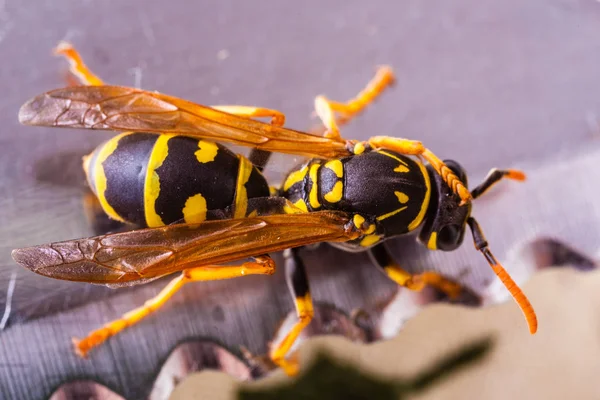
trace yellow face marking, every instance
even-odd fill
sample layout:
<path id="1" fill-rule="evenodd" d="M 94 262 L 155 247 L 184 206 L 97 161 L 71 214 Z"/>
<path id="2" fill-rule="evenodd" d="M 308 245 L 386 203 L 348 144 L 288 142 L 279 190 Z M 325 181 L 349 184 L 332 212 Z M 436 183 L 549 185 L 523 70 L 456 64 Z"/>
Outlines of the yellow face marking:
<path id="1" fill-rule="evenodd" d="M 161 134 L 158 138 L 154 146 L 149 159 L 145 181 L 144 196 L 144 207 L 146 223 L 149 227 L 155 227 L 164 226 L 164 223 L 156 211 L 155 205 L 160 193 L 160 181 L 156 169 L 160 167 L 168 155 L 168 148 L 167 143 L 169 140 L 178 135 L 170 134 Z"/>
<path id="2" fill-rule="evenodd" d="M 369 226 L 365 232 L 365 234 L 372 234 L 376 229 L 376 225 L 374 224 L 373 224 L 369 225 Z"/>
<path id="3" fill-rule="evenodd" d="M 343 195 L 343 184 L 341 181 L 337 181 L 331 191 L 325 194 L 324 197 L 329 203 L 334 203 L 338 202 L 342 199 Z"/>
<path id="4" fill-rule="evenodd" d="M 198 143 L 199 150 L 194 153 L 197 159 L 201 163 L 206 163 L 214 161 L 215 158 L 218 152 L 218 147 L 215 143 L 207 141 L 201 140 Z"/>
<path id="5" fill-rule="evenodd" d="M 354 225 L 358 228 L 361 228 L 364 222 L 365 222 L 365 218 L 359 214 L 355 214 L 353 217 L 353 221 Z"/>
<path id="6" fill-rule="evenodd" d="M 369 247 L 376 243 L 380 240 L 380 237 L 377 235 L 367 235 L 361 240 L 360 245 L 364 247 Z"/>
<path id="7" fill-rule="evenodd" d="M 124 222 L 124 220 L 106 200 L 105 193 L 107 186 L 107 180 L 103 166 L 104 161 L 115 151 L 121 138 L 130 134 L 130 131 L 116 136 L 104 144 L 100 150 L 94 166 L 93 167 L 95 171 L 95 182 L 96 194 L 101 205 L 104 211 L 109 217 L 118 221 Z"/>
<path id="8" fill-rule="evenodd" d="M 253 166 L 248 159 L 240 155 L 239 154 L 240 165 L 239 163 L 238 177 L 236 186 L 235 199 L 235 207 L 234 218 L 244 218 L 246 215 L 248 203 L 247 189 L 246 189 L 245 185 L 248 181 L 250 176 L 253 169 Z"/>
<path id="9" fill-rule="evenodd" d="M 324 167 L 329 169 L 335 173 L 335 174 L 338 178 L 342 178 L 343 176 L 343 165 L 341 161 L 339 160 L 334 160 L 327 162 L 324 166 Z"/>
<path id="10" fill-rule="evenodd" d="M 428 242 L 427 247 L 432 250 L 437 250 L 437 232 L 432 232 L 432 233 Z"/>
<path id="11" fill-rule="evenodd" d="M 186 223 L 200 223 L 205 221 L 207 212 L 207 206 L 206 199 L 199 193 L 188 198 L 183 209 L 184 219 Z"/>
<path id="12" fill-rule="evenodd" d="M 422 202 L 420 211 L 416 218 L 408 225 L 408 230 L 411 231 L 417 228 L 421 224 L 423 220 L 429 205 L 431 193 L 431 187 L 430 178 L 428 173 L 425 167 L 422 163 L 418 163 L 419 166 L 423 175 L 426 187 L 426 191 L 425 196 Z"/>
<path id="13" fill-rule="evenodd" d="M 394 155 L 382 150 L 378 150 L 378 153 L 382 154 L 391 158 L 399 162 L 401 164 L 393 170 L 395 171 L 393 172 L 404 173 L 411 171 L 408 167 L 408 165 L 405 161 Z"/>
<path id="14" fill-rule="evenodd" d="M 297 183 L 302 181 L 305 177 L 308 170 L 308 166 L 305 165 L 299 170 L 290 173 L 283 185 L 283 190 L 286 191 L 292 186 Z"/>
<path id="15" fill-rule="evenodd" d="M 353 151 L 355 155 L 359 155 L 361 154 L 365 151 L 365 147 L 363 143 L 361 142 L 355 144 Z"/>
<path id="16" fill-rule="evenodd" d="M 312 183 L 311 188 L 309 195 L 309 201 L 312 208 L 315 209 L 321 207 L 318 198 L 318 171 L 321 164 L 315 163 L 310 166 L 309 176 Z"/>

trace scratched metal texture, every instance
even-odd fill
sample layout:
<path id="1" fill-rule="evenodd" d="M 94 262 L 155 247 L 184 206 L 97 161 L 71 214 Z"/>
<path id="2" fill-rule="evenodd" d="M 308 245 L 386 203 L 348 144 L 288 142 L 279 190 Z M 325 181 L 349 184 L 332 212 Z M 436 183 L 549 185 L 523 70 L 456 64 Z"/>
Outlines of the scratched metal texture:
<path id="1" fill-rule="evenodd" d="M 420 139 L 442 158 L 457 158 L 471 174 L 471 182 L 478 182 L 491 167 L 519 167 L 531 172 L 527 184 L 506 183 L 477 203 L 475 211 L 497 255 L 520 280 L 527 275 L 514 255 L 522 244 L 541 235 L 559 237 L 585 251 L 596 252 L 599 236 L 598 179 L 600 91 L 600 3 L 591 0 L 471 1 L 438 2 L 406 1 L 347 1 L 181 2 L 150 0 L 110 0 L 101 2 L 66 0 L 27 2 L 0 0 L 0 242 L 0 313 L 5 309 L 8 289 L 13 286 L 10 313 L 0 337 L 0 398 L 45 399 L 60 383 L 79 378 L 93 378 L 128 399 L 146 398 L 163 361 L 178 343 L 189 338 L 208 338 L 236 351 L 241 344 L 256 354 L 263 354 L 280 321 L 293 306 L 280 273 L 273 277 L 250 277 L 234 281 L 190 285 L 174 298 L 163 311 L 96 350 L 88 361 L 72 355 L 69 337 L 80 336 L 141 303 L 159 290 L 164 281 L 138 288 L 116 290 L 47 280 L 17 267 L 10 258 L 11 248 L 91 235 L 80 201 L 84 188 L 80 157 L 109 136 L 105 133 L 21 127 L 15 118 L 20 105 L 33 95 L 63 85 L 64 63 L 50 56 L 50 49 L 61 39 L 73 40 L 95 71 L 110 83 L 141 86 L 206 104 L 248 104 L 280 109 L 288 115 L 288 126 L 304 130 L 309 124 L 313 95 L 323 93 L 340 100 L 353 96 L 371 76 L 377 64 L 392 64 L 398 75 L 398 85 L 343 131 L 345 136 L 363 139 L 379 133 Z M 346 311 L 375 304 L 393 294 L 396 287 L 369 265 L 368 258 L 324 247 L 304 254 L 315 298 Z M 453 254 L 433 254 L 405 239 L 388 243 L 401 264 L 415 271 L 432 268 L 460 279 L 481 293 L 497 293 L 489 269 L 469 243 Z M 286 156 L 276 156 L 268 176 L 276 180 L 294 160 Z"/>

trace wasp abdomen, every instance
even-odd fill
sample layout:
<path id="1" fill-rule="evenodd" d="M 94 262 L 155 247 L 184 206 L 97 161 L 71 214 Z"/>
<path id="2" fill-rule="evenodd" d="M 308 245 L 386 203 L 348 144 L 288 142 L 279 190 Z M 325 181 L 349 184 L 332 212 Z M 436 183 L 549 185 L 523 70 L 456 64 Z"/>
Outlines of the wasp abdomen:
<path id="1" fill-rule="evenodd" d="M 156 227 L 182 220 L 186 222 L 203 222 L 209 210 L 221 210 L 234 205 L 247 204 L 247 198 L 269 196 L 268 185 L 261 173 L 244 159 L 218 144 L 211 142 L 178 135 L 162 135 L 146 133 L 125 133 L 115 137 L 97 148 L 85 161 L 84 165 L 90 185 L 97 196 L 104 210 L 110 217 L 142 226 Z"/>

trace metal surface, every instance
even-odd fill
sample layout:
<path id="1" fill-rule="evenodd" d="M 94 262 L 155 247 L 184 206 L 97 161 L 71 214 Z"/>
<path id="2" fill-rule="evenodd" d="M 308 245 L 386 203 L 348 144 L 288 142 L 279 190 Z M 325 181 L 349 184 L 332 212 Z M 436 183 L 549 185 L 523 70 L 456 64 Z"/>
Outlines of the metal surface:
<path id="1" fill-rule="evenodd" d="M 600 80 L 596 71 L 600 61 L 600 4 L 592 1 L 561 0 L 524 2 L 514 0 L 440 3 L 373 1 L 238 2 L 230 1 L 170 4 L 158 1 L 58 1 L 27 4 L 8 0 L 0 3 L 0 121 L 0 225 L 0 312 L 4 310 L 12 275 L 16 273 L 7 330 L 0 333 L 0 390 L 1 398 L 43 398 L 68 379 L 94 378 L 129 399 L 147 397 L 159 367 L 176 343 L 193 336 L 214 339 L 235 351 L 241 344 L 254 353 L 263 353 L 279 322 L 293 306 L 281 274 L 188 286 L 163 311 L 93 352 L 89 360 L 79 360 L 71 351 L 70 340 L 138 305 L 157 292 L 164 281 L 140 288 L 111 291 L 100 287 L 51 281 L 16 267 L 10 258 L 11 248 L 90 235 L 91 231 L 80 204 L 85 185 L 79 158 L 108 137 L 106 133 L 20 127 L 15 116 L 20 105 L 35 94 L 63 85 L 64 64 L 49 53 L 60 39 L 72 40 L 81 50 L 89 65 L 108 82 L 154 89 L 205 104 L 253 104 L 285 111 L 290 127 L 305 129 L 312 109 L 312 98 L 320 92 L 340 101 L 354 95 L 371 76 L 376 64 L 391 64 L 398 73 L 398 85 L 343 131 L 344 136 L 363 139 L 379 133 L 420 139 L 442 158 L 455 158 L 467 168 L 475 185 L 491 167 L 520 167 L 531 173 L 526 184 L 506 183 L 476 203 L 475 210 L 495 253 L 521 281 L 528 273 L 513 254 L 525 242 L 543 234 L 559 237 L 590 253 L 598 250 L 600 210 L 596 204 L 598 173 L 594 168 L 599 155 Z M 395 285 L 369 265 L 367 255 L 348 255 L 324 246 L 304 254 L 315 299 L 348 311 L 385 300 L 396 291 Z M 406 238 L 388 244 L 403 265 L 414 270 L 434 267 L 482 291 L 492 277 L 485 262 L 468 243 L 456 254 L 429 253 Z M 294 160 L 278 155 L 268 175 L 277 179 Z"/>

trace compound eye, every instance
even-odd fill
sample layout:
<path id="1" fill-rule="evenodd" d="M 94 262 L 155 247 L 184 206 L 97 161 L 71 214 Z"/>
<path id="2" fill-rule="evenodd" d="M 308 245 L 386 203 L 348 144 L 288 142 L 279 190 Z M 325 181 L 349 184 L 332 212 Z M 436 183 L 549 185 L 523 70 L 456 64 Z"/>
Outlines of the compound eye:
<path id="1" fill-rule="evenodd" d="M 437 248 L 444 251 L 450 251 L 454 250 L 459 247 L 462 242 L 464 231 L 459 225 L 455 224 L 445 225 L 438 233 L 437 240 Z"/>

